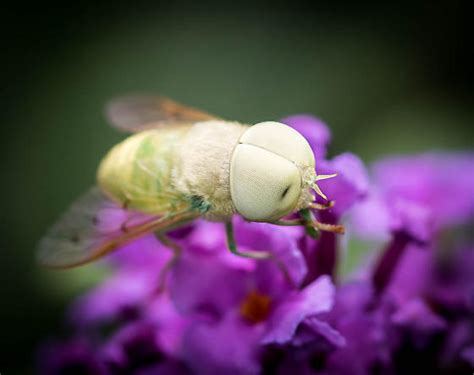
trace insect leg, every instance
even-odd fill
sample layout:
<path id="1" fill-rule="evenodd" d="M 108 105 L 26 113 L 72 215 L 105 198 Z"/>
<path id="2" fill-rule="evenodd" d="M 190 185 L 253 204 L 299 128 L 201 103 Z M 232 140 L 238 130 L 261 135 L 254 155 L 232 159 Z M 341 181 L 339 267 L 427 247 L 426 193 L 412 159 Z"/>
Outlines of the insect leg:
<path id="1" fill-rule="evenodd" d="M 322 223 L 317 220 L 311 210 L 307 209 L 304 209 L 299 211 L 300 216 L 304 222 L 305 229 L 307 234 L 314 239 L 318 239 L 321 231 L 330 232 L 340 234 L 344 234 L 345 230 L 344 225 L 338 225 Z"/>
<path id="2" fill-rule="evenodd" d="M 320 231 L 325 231 L 337 233 L 342 234 L 344 233 L 344 225 L 339 225 L 327 224 L 319 222 L 310 211 L 306 209 L 300 211 L 301 219 L 289 219 L 291 220 L 280 219 L 270 223 L 272 224 L 282 226 L 297 226 L 301 225 L 305 227 L 307 234 L 312 237 L 318 239 Z M 324 207 L 318 209 L 326 209 L 332 207 L 325 205 L 320 205 Z"/>
<path id="3" fill-rule="evenodd" d="M 172 258 L 168 261 L 160 272 L 159 281 L 159 287 L 158 291 L 161 292 L 165 290 L 166 284 L 166 280 L 167 276 L 171 270 L 178 260 L 182 253 L 182 247 L 177 243 L 167 236 L 166 233 L 161 232 L 156 235 L 159 241 L 166 247 L 170 249 L 173 253 Z"/>
<path id="4" fill-rule="evenodd" d="M 309 224 L 318 230 L 323 231 L 330 232 L 339 234 L 343 234 L 345 233 L 345 229 L 343 225 L 339 225 L 322 223 L 316 220 L 315 220 Z"/>
<path id="5" fill-rule="evenodd" d="M 345 230 L 344 225 L 338 225 L 322 223 L 317 220 L 309 209 L 304 209 L 299 211 L 300 216 L 304 220 L 305 224 L 306 232 L 311 236 L 309 231 L 314 230 L 319 238 L 319 232 L 322 231 L 331 232 L 339 234 L 344 234 Z M 312 236 L 314 238 L 318 238 L 313 236 Z"/>
<path id="6" fill-rule="evenodd" d="M 311 210 L 307 209 L 299 210 L 299 214 L 303 223 L 305 230 L 306 234 L 312 238 L 317 240 L 320 236 L 320 230 L 312 225 L 311 224 L 316 221 L 314 215 Z"/>
<path id="7" fill-rule="evenodd" d="M 261 260 L 265 260 L 266 259 L 274 261 L 275 263 L 282 272 L 285 278 L 291 286 L 296 287 L 296 286 L 287 269 L 285 265 L 270 252 L 258 251 L 246 250 L 248 251 L 239 251 L 236 244 L 233 231 L 233 226 L 231 221 L 227 221 L 225 224 L 226 229 L 227 241 L 227 245 L 229 249 L 233 254 L 244 257 Z"/>
<path id="8" fill-rule="evenodd" d="M 314 202 L 310 204 L 309 208 L 319 210 L 325 210 L 329 209 L 333 207 L 335 203 L 335 201 L 328 201 L 328 202 L 324 204 L 321 204 Z"/>
<path id="9" fill-rule="evenodd" d="M 260 251 L 246 250 L 248 251 L 239 251 L 234 237 L 233 226 L 231 221 L 227 221 L 225 224 L 227 240 L 227 245 L 229 249 L 233 254 L 244 257 L 255 259 L 267 259 L 272 258 L 272 254 L 268 252 Z"/>

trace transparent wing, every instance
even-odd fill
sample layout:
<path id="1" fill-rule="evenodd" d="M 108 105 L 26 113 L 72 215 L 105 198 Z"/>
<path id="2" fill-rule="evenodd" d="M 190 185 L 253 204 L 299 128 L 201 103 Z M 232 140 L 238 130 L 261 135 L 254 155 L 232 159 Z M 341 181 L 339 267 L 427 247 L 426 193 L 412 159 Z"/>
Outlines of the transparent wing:
<path id="1" fill-rule="evenodd" d="M 153 216 L 127 210 L 118 206 L 103 195 L 99 188 L 95 187 L 78 199 L 51 229 L 40 242 L 37 251 L 37 256 L 39 263 L 45 266 L 55 268 L 70 268 L 91 262 L 113 251 L 127 243 L 150 232 L 166 230 L 197 217 L 196 213 L 190 211 L 173 213 L 164 213 L 159 216 Z"/>
<path id="2" fill-rule="evenodd" d="M 149 129 L 165 126 L 177 126 L 202 121 L 219 119 L 217 117 L 196 109 L 182 105 L 168 98 L 162 96 L 144 95 L 131 95 L 114 99 L 107 104 L 106 109 L 106 117 L 113 127 L 126 132 L 137 132 Z"/>

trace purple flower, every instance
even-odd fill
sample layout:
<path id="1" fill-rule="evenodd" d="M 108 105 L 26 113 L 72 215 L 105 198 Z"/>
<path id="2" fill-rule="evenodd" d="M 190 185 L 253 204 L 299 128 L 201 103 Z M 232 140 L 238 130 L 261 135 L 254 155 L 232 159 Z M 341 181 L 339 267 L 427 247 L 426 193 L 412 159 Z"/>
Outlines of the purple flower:
<path id="1" fill-rule="evenodd" d="M 286 280 L 278 266 L 272 261 L 257 262 L 253 260 L 243 259 L 228 261 L 228 252 L 219 240 L 214 243 L 219 246 L 203 255 L 202 248 L 191 249 L 179 262 L 174 269 L 170 292 L 180 311 L 197 316 L 184 338 L 184 356 L 186 360 L 197 373 L 258 373 L 260 369 L 259 361 L 268 344 L 289 344 L 295 337 L 298 328 L 308 318 L 312 318 L 332 307 L 334 288 L 328 277 L 320 278 L 300 291 L 294 287 L 302 282 L 305 272 L 304 259 L 296 246 L 297 236 L 293 228 L 279 228 L 266 224 L 249 224 L 240 219 L 234 221 L 237 240 L 242 249 L 271 249 L 277 257 L 285 261 L 292 282 Z M 194 229 L 193 236 L 203 235 L 217 229 L 216 225 L 202 222 Z M 228 340 L 237 334 L 241 337 L 238 341 Z M 215 233 L 215 238 L 222 236 L 222 229 Z M 203 355 L 203 351 L 209 355 Z"/>
<path id="2" fill-rule="evenodd" d="M 329 160 L 325 158 L 331 137 L 328 126 L 310 115 L 296 115 L 282 120 L 306 136 L 316 156 L 316 169 L 319 174 L 337 173 L 339 177 L 321 182 L 321 188 L 336 205 L 330 210 L 313 212 L 319 221 L 330 224 L 346 223 L 347 232 L 344 240 L 326 231 L 316 240 L 307 237 L 301 227 L 281 227 L 260 223 L 249 223 L 238 217 L 234 218 L 235 235 L 240 250 L 269 250 L 276 260 L 257 261 L 232 255 L 227 249 L 223 224 L 200 220 L 169 234 L 183 247 L 183 253 L 168 274 L 166 290 L 159 292 L 160 272 L 171 258 L 171 253 L 151 234 L 125 246 L 109 259 L 112 276 L 76 301 L 68 314 L 68 326 L 73 332 L 71 338 L 62 342 L 46 343 L 39 353 L 40 373 L 55 374 L 75 370 L 93 374 L 282 374 L 388 374 L 421 372 L 432 373 L 469 373 L 474 365 L 474 247 L 469 233 L 464 234 L 465 228 L 473 224 L 474 204 L 474 156 L 470 154 L 431 154 L 382 160 L 368 170 L 356 155 L 344 153 Z M 360 259 L 355 277 L 337 275 L 338 265 L 345 253 L 353 251 L 354 240 L 368 242 L 371 259 Z M 98 229 L 104 233 L 116 230 L 124 220 L 143 220 L 147 218 L 110 205 L 98 215 Z"/>
<path id="3" fill-rule="evenodd" d="M 440 229 L 465 223 L 473 219 L 474 212 L 474 156 L 470 154 L 444 154 L 429 154 L 407 157 L 388 158 L 375 164 L 373 170 L 374 177 L 368 198 L 358 204 L 353 213 L 355 229 L 363 235 L 375 238 L 387 238 L 389 233 L 396 230 L 405 230 L 417 239 L 424 241 L 428 240 Z"/>
<path id="4" fill-rule="evenodd" d="M 346 153 L 336 157 L 331 160 L 322 160 L 320 164 L 320 169 L 318 173 L 328 174 L 337 173 L 337 178 L 320 182 L 321 187 L 331 199 L 335 201 L 335 206 L 327 211 L 321 211 L 316 214 L 319 221 L 331 224 L 335 224 L 339 223 L 344 214 L 348 213 L 356 203 L 362 200 L 366 196 L 368 188 L 368 175 L 362 161 L 356 156 L 350 153 Z M 335 275 L 338 258 L 341 252 L 339 248 L 340 244 L 336 234 L 328 232 L 322 232 L 319 241 L 314 241 L 308 238 L 304 240 L 303 250 L 308 264 L 308 274 L 306 278 L 306 282 L 310 282 L 321 275 Z"/>
<path id="5" fill-rule="evenodd" d="M 374 166 L 374 177 L 375 183 L 387 197 L 394 196 L 417 204 L 424 207 L 431 214 L 436 228 L 464 223 L 474 217 L 474 154 L 455 154 L 439 153 L 437 154 L 429 154 L 391 158 L 381 161 Z"/>
<path id="6" fill-rule="evenodd" d="M 474 282 L 471 259 L 473 252 L 464 250 L 461 260 L 456 249 L 456 244 L 451 244 L 447 251 L 438 240 L 440 232 L 448 230 L 452 225 L 472 223 L 472 185 L 471 179 L 451 180 L 445 176 L 460 174 L 469 168 L 465 160 L 473 158 L 463 155 L 456 164 L 456 158 L 431 155 L 377 163 L 375 167 L 375 177 L 364 200 L 358 201 L 350 213 L 350 224 L 356 236 L 386 242 L 384 250 L 370 269 L 365 265 L 365 277 L 358 281 L 351 281 L 337 289 L 335 307 L 329 315 L 329 322 L 346 338 L 347 346 L 338 349 L 330 355 L 326 367 L 329 373 L 344 373 L 350 369 L 344 367 L 344 363 L 351 363 L 353 373 L 365 373 L 376 371 L 404 373 L 417 370 L 414 363 L 418 363 L 423 370 L 455 372 L 466 368 L 474 335 L 472 329 L 465 329 L 463 338 L 450 338 L 459 318 L 463 321 L 472 313 L 469 309 Z M 443 191 L 457 191 L 459 201 L 454 205 L 460 209 L 446 208 L 447 216 L 436 206 L 436 199 L 429 198 L 442 195 Z M 432 168 L 434 161 L 438 161 L 436 171 L 444 177 L 437 177 Z M 404 181 L 405 171 L 409 171 L 407 175 L 408 181 Z M 454 352 L 467 354 L 453 356 Z"/>

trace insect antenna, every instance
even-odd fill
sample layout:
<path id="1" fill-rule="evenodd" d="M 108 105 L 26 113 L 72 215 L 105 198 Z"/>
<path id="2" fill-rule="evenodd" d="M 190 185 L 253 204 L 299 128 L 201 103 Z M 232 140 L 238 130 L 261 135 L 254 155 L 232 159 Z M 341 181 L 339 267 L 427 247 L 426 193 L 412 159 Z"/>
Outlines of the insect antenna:
<path id="1" fill-rule="evenodd" d="M 338 174 L 323 175 L 319 175 L 315 174 L 312 179 L 312 182 L 310 183 L 310 187 L 320 196 L 324 199 L 327 200 L 327 197 L 322 191 L 317 183 L 317 181 L 324 180 L 336 177 L 337 175 Z"/>

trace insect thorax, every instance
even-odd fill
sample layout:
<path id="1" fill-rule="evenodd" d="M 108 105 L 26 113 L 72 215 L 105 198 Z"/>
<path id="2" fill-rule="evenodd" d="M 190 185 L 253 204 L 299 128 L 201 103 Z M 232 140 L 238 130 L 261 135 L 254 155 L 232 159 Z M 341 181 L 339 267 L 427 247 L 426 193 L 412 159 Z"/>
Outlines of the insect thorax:
<path id="1" fill-rule="evenodd" d="M 188 132 L 180 144 L 177 152 L 173 169 L 173 183 L 176 189 L 190 198 L 194 209 L 199 210 L 208 220 L 224 220 L 236 212 L 230 194 L 230 175 L 229 177 L 231 155 L 241 135 L 248 127 L 238 123 L 219 121 L 197 122 Z"/>

